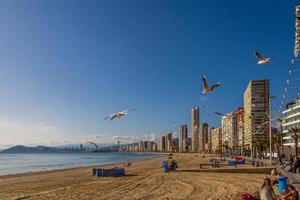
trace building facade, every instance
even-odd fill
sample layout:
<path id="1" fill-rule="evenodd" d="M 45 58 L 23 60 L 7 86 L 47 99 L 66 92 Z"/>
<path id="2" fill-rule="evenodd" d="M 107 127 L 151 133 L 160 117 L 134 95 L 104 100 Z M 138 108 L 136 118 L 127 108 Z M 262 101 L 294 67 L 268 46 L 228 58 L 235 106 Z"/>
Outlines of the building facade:
<path id="1" fill-rule="evenodd" d="M 187 142 L 188 132 L 187 125 L 180 125 L 179 128 L 179 151 L 181 152 L 185 152 L 187 149 Z"/>
<path id="2" fill-rule="evenodd" d="M 165 152 L 166 150 L 166 136 L 161 136 L 160 145 L 159 149 L 161 152 Z"/>
<path id="3" fill-rule="evenodd" d="M 283 142 L 283 152 L 286 154 L 292 154 L 294 153 L 295 143 L 291 136 L 291 131 L 289 131 L 293 128 L 299 129 L 299 131 L 298 136 L 300 132 L 300 100 L 296 100 L 295 103 L 281 113 L 284 115 L 282 126 Z M 298 145 L 300 140 L 300 139 L 298 139 Z"/>
<path id="4" fill-rule="evenodd" d="M 232 113 L 227 113 L 226 116 L 224 116 L 223 115 L 221 125 L 222 123 L 222 143 L 226 151 L 228 150 L 232 151 L 232 152 L 237 150 L 237 128 L 236 130 L 237 124 L 237 120 L 236 116 L 234 112 L 230 112 Z"/>
<path id="5" fill-rule="evenodd" d="M 145 151 L 145 142 L 144 141 L 139 141 L 138 150 L 138 151 L 143 152 Z"/>
<path id="6" fill-rule="evenodd" d="M 170 134 L 167 134 L 165 138 L 166 138 L 166 142 L 165 147 L 167 152 L 171 152 L 172 150 L 173 142 L 172 137 L 172 133 L 168 133 Z"/>
<path id="7" fill-rule="evenodd" d="M 204 150 L 206 150 L 209 154 L 210 153 L 212 152 L 212 129 L 214 129 L 214 127 L 208 127 L 208 143 L 207 144 L 208 148 Z"/>
<path id="8" fill-rule="evenodd" d="M 244 147 L 244 109 L 243 107 L 239 107 L 235 113 L 236 114 L 237 122 L 237 141 L 238 139 L 237 143 L 238 149 L 241 153 L 243 153 Z"/>
<path id="9" fill-rule="evenodd" d="M 194 107 L 191 112 L 191 116 L 192 128 L 191 126 L 192 134 L 192 151 L 194 152 L 198 152 L 199 148 L 199 140 L 200 118 L 200 111 L 199 107 Z"/>
<path id="10" fill-rule="evenodd" d="M 222 129 L 220 128 L 215 128 L 211 130 L 211 134 L 212 146 L 212 151 L 215 153 L 221 153 L 222 151 Z"/>
<path id="11" fill-rule="evenodd" d="M 251 80 L 248 85 L 244 93 L 244 145 L 247 149 L 251 150 L 254 144 L 258 142 L 268 140 L 269 130 L 268 115 L 269 117 L 269 80 Z"/>
<path id="12" fill-rule="evenodd" d="M 204 147 L 208 142 L 209 137 L 208 139 L 209 136 L 208 135 L 209 129 L 209 127 L 207 123 L 203 123 L 202 126 L 202 142 Z"/>

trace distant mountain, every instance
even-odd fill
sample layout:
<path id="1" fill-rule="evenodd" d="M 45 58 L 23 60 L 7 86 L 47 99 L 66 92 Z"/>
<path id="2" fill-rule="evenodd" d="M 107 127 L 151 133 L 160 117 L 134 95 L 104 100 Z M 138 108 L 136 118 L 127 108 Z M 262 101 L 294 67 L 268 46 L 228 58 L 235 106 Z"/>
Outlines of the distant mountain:
<path id="1" fill-rule="evenodd" d="M 28 147 L 20 145 L 18 145 L 10 148 L 6 149 L 0 152 L 3 153 L 44 153 L 61 152 L 75 152 L 78 150 L 65 148 L 49 147 L 44 146 Z"/>

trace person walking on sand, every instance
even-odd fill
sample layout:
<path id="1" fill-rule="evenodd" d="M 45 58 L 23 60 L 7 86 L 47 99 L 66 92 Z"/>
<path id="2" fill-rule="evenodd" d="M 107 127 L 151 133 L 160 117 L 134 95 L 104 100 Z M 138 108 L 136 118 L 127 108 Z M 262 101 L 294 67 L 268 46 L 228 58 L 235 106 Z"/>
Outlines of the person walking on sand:
<path id="1" fill-rule="evenodd" d="M 266 178 L 265 177 L 264 182 L 261 188 L 260 196 L 260 200 L 275 200 L 276 198 L 276 196 L 271 184 L 271 180 L 270 178 Z"/>

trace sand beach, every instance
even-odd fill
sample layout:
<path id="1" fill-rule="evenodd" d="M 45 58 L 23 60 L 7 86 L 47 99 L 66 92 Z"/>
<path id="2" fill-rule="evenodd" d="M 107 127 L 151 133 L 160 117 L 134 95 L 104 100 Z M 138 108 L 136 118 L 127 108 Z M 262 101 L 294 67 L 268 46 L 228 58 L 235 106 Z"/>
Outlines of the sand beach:
<path id="1" fill-rule="evenodd" d="M 127 200 L 151 200 L 156 199 L 160 200 L 183 199 L 240 199 L 241 193 L 246 192 L 254 193 L 258 190 L 267 174 L 245 173 L 212 173 L 200 172 L 194 171 L 199 169 L 199 163 L 207 163 L 209 158 L 203 158 L 194 154 L 175 154 L 174 157 L 178 162 L 179 170 L 175 172 L 164 173 L 159 166 L 159 160 L 167 159 L 167 156 L 139 161 L 133 162 L 131 166 L 126 169 L 126 176 L 122 177 L 113 177 L 97 178 L 92 176 L 92 167 L 88 167 L 69 169 L 40 172 L 12 175 L 0 176 L 0 199 L 34 199 L 38 200 L 49 199 L 59 200 L 84 199 L 99 199 L 114 200 L 118 199 Z M 122 167 L 123 163 L 118 165 L 108 165 L 104 167 L 118 166 Z"/>

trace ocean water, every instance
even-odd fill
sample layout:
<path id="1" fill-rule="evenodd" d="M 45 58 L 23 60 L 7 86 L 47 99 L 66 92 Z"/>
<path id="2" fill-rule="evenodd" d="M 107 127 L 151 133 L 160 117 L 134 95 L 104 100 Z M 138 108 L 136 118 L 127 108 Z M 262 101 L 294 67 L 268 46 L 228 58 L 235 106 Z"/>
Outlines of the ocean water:
<path id="1" fill-rule="evenodd" d="M 15 174 L 27 172 L 32 172 L 49 170 L 71 168 L 75 167 L 88 166 L 108 164 L 127 162 L 150 158 L 158 157 L 158 154 L 127 153 L 111 152 L 101 152 L 97 153 L 36 153 L 32 154 L 26 153 L 0 153 L 0 175 Z"/>

